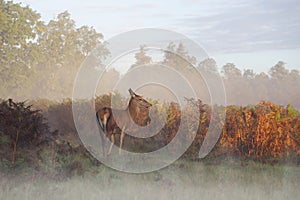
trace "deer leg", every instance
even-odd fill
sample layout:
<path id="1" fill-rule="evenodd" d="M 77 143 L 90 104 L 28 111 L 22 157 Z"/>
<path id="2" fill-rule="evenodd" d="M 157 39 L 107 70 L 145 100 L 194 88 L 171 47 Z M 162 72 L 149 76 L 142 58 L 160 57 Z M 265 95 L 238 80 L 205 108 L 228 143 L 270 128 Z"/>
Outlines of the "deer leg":
<path id="1" fill-rule="evenodd" d="M 104 126 L 104 137 L 106 138 L 103 138 L 103 153 L 105 157 L 108 155 L 105 154 L 107 147 L 108 141 L 107 134 L 106 123 L 106 119 L 103 124 Z"/>
<path id="2" fill-rule="evenodd" d="M 113 132 L 111 135 L 111 144 L 109 149 L 108 156 L 110 154 L 115 141 Z"/>
<path id="3" fill-rule="evenodd" d="M 106 133 L 104 132 L 105 133 L 100 133 L 101 141 L 102 149 L 102 153 L 104 157 L 106 156 L 105 151 L 106 153 L 106 142 L 107 144 L 105 137 L 106 139 Z"/>
<path id="4" fill-rule="evenodd" d="M 106 135 L 105 146 L 105 157 L 109 156 L 108 155 L 108 150 L 107 152 L 109 141 L 109 137 L 110 136 Z"/>
<path id="5" fill-rule="evenodd" d="M 106 150 L 107 147 L 106 147 L 108 143 L 108 139 L 109 140 L 107 136 L 107 120 L 109 116 L 108 114 L 104 114 L 102 123 L 103 125 L 104 136 L 106 139 L 106 141 L 103 137 L 103 140 L 102 140 L 104 144 L 103 143 L 103 148 L 102 148 L 104 156 L 106 157 L 108 154 L 105 154 Z"/>
<path id="6" fill-rule="evenodd" d="M 124 137 L 125 133 L 124 130 L 125 132 L 125 126 L 123 126 L 121 133 L 120 140 L 119 153 L 119 155 L 121 155 L 121 151 Z"/>
<path id="7" fill-rule="evenodd" d="M 106 135 L 106 124 L 102 121 L 99 119 L 98 112 L 96 114 L 97 120 L 97 124 L 99 129 L 100 135 L 101 144 L 102 148 L 102 152 L 103 156 L 107 156 L 105 154 L 106 149 L 105 148 L 106 143 L 105 139 Z"/>

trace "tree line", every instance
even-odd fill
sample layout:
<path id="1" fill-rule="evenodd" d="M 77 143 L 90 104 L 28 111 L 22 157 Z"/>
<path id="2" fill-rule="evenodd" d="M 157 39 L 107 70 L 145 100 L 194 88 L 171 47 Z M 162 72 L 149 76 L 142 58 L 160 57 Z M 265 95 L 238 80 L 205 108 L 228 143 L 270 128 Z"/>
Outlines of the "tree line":
<path id="1" fill-rule="evenodd" d="M 195 58 L 189 55 L 182 44 L 176 45 L 172 43 L 167 47 L 163 60 L 156 63 L 162 64 L 176 68 L 186 68 L 186 75 L 190 77 L 189 81 L 193 81 L 193 68 L 189 67 L 192 65 L 198 69 L 202 74 L 213 73 L 219 73 L 224 83 L 227 105 L 254 105 L 263 100 L 270 101 L 277 104 L 284 105 L 292 105 L 300 109 L 300 74 L 299 70 L 293 69 L 291 70 L 287 69 L 283 61 L 278 61 L 275 65 L 271 67 L 268 73 L 263 72 L 259 73 L 255 73 L 252 69 L 246 69 L 242 71 L 233 63 L 227 63 L 219 69 L 216 62 L 213 58 L 208 58 L 198 62 Z M 151 57 L 148 56 L 145 47 L 141 45 L 140 52 L 136 53 L 136 63 L 132 67 L 143 64 L 149 64 L 153 62 Z M 206 87 L 204 83 L 196 89 L 205 91 Z M 208 93 L 203 93 L 203 99 L 209 99 Z M 169 52 L 175 52 L 173 54 Z"/>
<path id="2" fill-rule="evenodd" d="M 11 1 L 0 0 L 0 98 L 12 98 L 21 100 L 32 98 L 62 99 L 71 96 L 72 92 L 73 82 L 80 65 L 83 61 L 98 44 L 101 49 L 100 56 L 105 57 L 109 54 L 109 50 L 105 48 L 105 42 L 102 34 L 97 32 L 93 27 L 85 26 L 77 27 L 75 22 L 71 17 L 68 11 L 59 14 L 53 19 L 46 23 L 41 20 L 41 15 L 27 6 Z M 263 99 L 279 104 L 291 104 L 296 107 L 300 108 L 300 92 L 299 88 L 300 80 L 300 74 L 298 70 L 290 70 L 286 69 L 284 61 L 279 61 L 275 66 L 271 67 L 269 72 L 256 73 L 250 69 L 242 71 L 232 63 L 227 63 L 219 69 L 214 58 L 209 58 L 202 61 L 198 61 L 186 51 L 184 45 L 171 43 L 167 47 L 162 60 L 156 63 L 164 64 L 171 67 L 184 69 L 193 81 L 193 72 L 188 70 L 190 65 L 196 66 L 201 72 L 210 73 L 216 73 L 220 72 L 224 83 L 227 97 L 227 104 L 243 105 L 254 104 Z M 147 54 L 147 47 L 141 46 L 140 51 L 135 54 L 135 63 L 132 64 L 132 68 L 140 65 L 153 63 L 152 57 Z M 105 87 L 112 83 L 120 77 L 120 73 L 113 69 L 106 74 L 100 87 Z M 198 90 L 205 90 L 205 86 L 199 86 Z"/>

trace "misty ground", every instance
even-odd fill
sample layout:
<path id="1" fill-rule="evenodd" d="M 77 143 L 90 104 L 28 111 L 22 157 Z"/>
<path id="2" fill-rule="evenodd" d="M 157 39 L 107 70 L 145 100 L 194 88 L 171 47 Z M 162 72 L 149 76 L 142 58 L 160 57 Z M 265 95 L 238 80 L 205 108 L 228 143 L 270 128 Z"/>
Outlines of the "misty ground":
<path id="1" fill-rule="evenodd" d="M 268 165 L 249 162 L 250 163 L 240 163 L 232 160 L 222 164 L 209 164 L 201 162 L 195 162 L 180 160 L 168 167 L 158 171 L 145 174 L 131 174 L 119 172 L 102 165 L 92 172 L 86 173 L 81 176 L 73 176 L 69 179 L 59 180 L 50 179 L 45 176 L 33 175 L 4 174 L 0 172 L 0 199 L 270 199 L 274 200 L 279 199 L 297 199 L 300 194 L 299 188 L 300 180 L 300 167 L 289 165 Z"/>

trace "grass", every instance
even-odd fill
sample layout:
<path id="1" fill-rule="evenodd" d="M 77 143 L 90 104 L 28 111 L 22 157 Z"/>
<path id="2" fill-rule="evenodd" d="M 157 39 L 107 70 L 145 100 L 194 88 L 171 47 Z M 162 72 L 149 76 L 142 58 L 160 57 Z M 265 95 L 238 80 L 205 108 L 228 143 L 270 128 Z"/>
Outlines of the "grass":
<path id="1" fill-rule="evenodd" d="M 274 200 L 279 199 L 297 199 L 300 195 L 299 187 L 300 183 L 300 166 L 277 165 L 273 166 L 255 163 L 248 163 L 243 166 L 236 162 L 226 162 L 219 165 L 213 164 L 206 164 L 202 162 L 193 162 L 180 160 L 161 170 L 155 172 L 144 174 L 129 174 L 116 171 L 102 165 L 92 172 L 88 172 L 81 176 L 72 176 L 71 178 L 61 181 L 46 178 L 46 176 L 32 175 L 23 175 L 11 176 L 0 172 L 0 199 L 270 199 Z"/>
<path id="2" fill-rule="evenodd" d="M 256 140 L 258 144 L 252 145 L 253 137 L 251 130 L 247 129 L 250 139 L 247 137 L 245 148 L 241 148 L 240 137 L 237 133 L 245 127 L 239 127 L 240 121 L 245 121 L 242 114 L 243 110 L 235 108 L 228 126 L 231 133 L 227 132 L 222 141 L 208 157 L 200 162 L 187 161 L 198 155 L 198 146 L 202 140 L 200 135 L 196 144 L 185 156 L 168 167 L 155 172 L 144 174 L 129 174 L 116 171 L 102 165 L 89 155 L 85 148 L 81 144 L 75 130 L 71 114 L 71 102 L 59 106 L 51 112 L 57 122 L 59 131 L 51 132 L 43 120 L 43 116 L 38 114 L 36 127 L 41 127 L 36 133 L 27 127 L 35 127 L 28 116 L 22 114 L 23 110 L 28 110 L 24 113 L 38 113 L 21 103 L 5 102 L 1 104 L 6 114 L 2 114 L 0 137 L 0 199 L 108 199 L 214 199 L 297 199 L 300 195 L 300 171 L 297 137 L 294 142 L 288 140 L 292 144 L 289 148 L 292 154 L 279 159 L 277 154 L 257 154 L 269 148 L 260 149 L 255 147 L 262 147 L 261 143 L 268 140 Z M 16 159 L 13 165 L 11 160 L 12 146 L 16 140 L 15 134 L 24 124 L 24 138 L 18 142 L 18 149 L 15 153 Z M 287 129 L 298 135 L 299 119 L 291 119 L 293 123 Z M 154 161 L 148 158 L 140 161 L 146 166 L 154 166 Z M 158 140 L 153 140 L 148 145 L 152 147 L 152 144 L 165 144 L 165 137 Z M 144 150 L 144 142 L 130 144 L 138 150 Z M 131 165 L 131 160 L 123 158 L 120 162 L 123 166 Z M 276 137 L 280 144 L 287 147 L 278 136 L 275 128 L 273 134 L 275 141 Z M 164 134 L 172 134 L 174 127 L 170 126 Z M 257 157 L 250 155 L 251 148 L 256 151 Z M 159 159 L 166 161 L 166 155 L 161 155 Z M 264 115 L 263 118 L 269 123 L 269 117 Z M 274 104 L 266 104 L 270 107 L 274 107 Z M 92 141 L 97 142 L 91 134 Z M 17 116 L 23 116 L 21 121 Z M 273 165 L 261 164 L 266 162 Z M 248 160 L 255 160 L 258 162 L 252 162 Z M 256 123 L 252 127 L 257 128 Z M 276 120 L 281 125 L 281 121 Z M 38 139 L 33 142 L 34 138 Z"/>

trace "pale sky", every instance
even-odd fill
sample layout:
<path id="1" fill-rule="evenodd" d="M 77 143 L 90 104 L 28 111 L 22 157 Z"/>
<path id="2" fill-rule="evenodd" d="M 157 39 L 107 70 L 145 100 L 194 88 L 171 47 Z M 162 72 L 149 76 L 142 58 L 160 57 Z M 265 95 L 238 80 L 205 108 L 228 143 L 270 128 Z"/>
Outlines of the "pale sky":
<path id="1" fill-rule="evenodd" d="M 33 0 L 15 1 L 16 2 L 22 2 L 23 5 L 27 5 L 41 14 L 43 20 L 47 22 L 63 11 L 68 10 L 75 21 L 77 26 L 87 25 L 92 26 L 107 39 L 123 32 L 140 28 L 161 28 L 176 31 L 194 40 L 199 44 L 207 51 L 208 55 L 216 60 L 219 68 L 228 62 L 234 62 L 239 69 L 251 68 L 256 72 L 267 71 L 279 61 L 284 61 L 289 69 L 300 69 L 300 1 L 296 0 L 278 0 L 266 1 L 254 0 L 250 1 L 240 0 L 227 1 L 223 0 L 185 0 L 146 1 L 148 0 L 133 1 L 109 0 L 111 1 L 95 0 L 55 0 L 49 1 Z"/>

